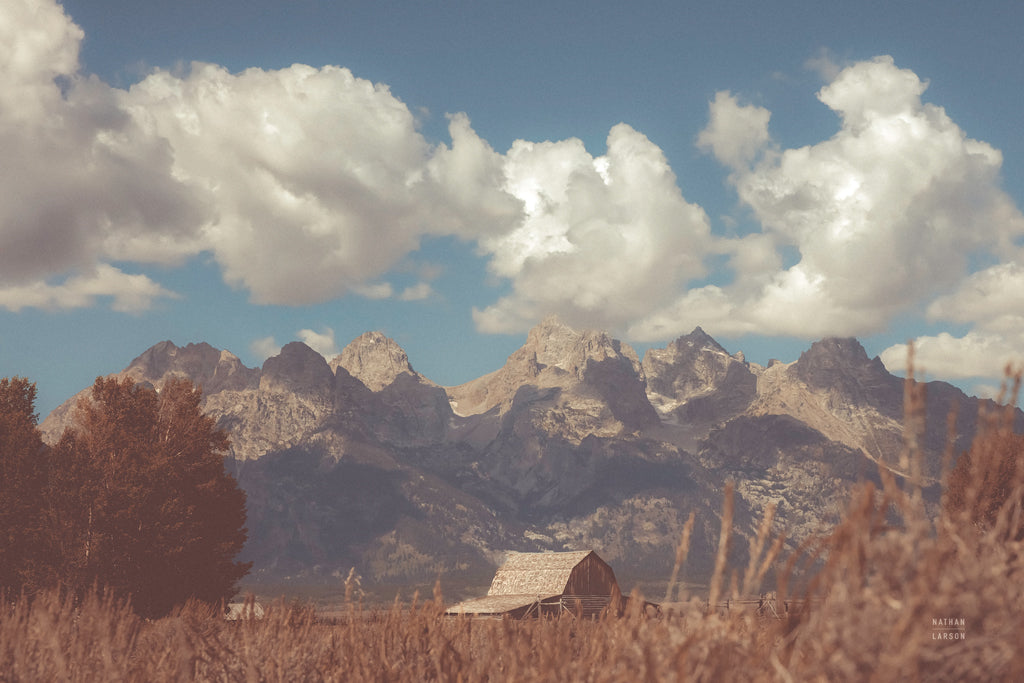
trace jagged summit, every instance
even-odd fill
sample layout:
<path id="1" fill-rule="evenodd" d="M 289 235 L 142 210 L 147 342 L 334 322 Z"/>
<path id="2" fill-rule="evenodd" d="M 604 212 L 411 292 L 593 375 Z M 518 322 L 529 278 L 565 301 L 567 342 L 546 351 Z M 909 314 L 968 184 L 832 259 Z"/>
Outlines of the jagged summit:
<path id="1" fill-rule="evenodd" d="M 499 370 L 449 390 L 453 406 L 463 415 L 484 413 L 496 407 L 506 410 L 524 386 L 540 389 L 556 389 L 566 396 L 580 394 L 605 396 L 608 402 L 622 408 L 616 410 L 630 422 L 636 419 L 642 421 L 654 418 L 654 413 L 643 397 L 643 373 L 638 355 L 632 347 L 613 338 L 603 331 L 574 329 L 554 315 L 550 315 L 529 331 L 525 344 L 513 353 Z"/>
<path id="2" fill-rule="evenodd" d="M 827 337 L 812 343 L 811 347 L 801 354 L 799 361 L 806 366 L 835 367 L 842 366 L 861 365 L 869 361 L 866 351 L 857 339 L 848 337 Z"/>
<path id="3" fill-rule="evenodd" d="M 547 336 L 554 334 L 566 332 L 577 334 L 579 333 L 566 323 L 556 313 L 549 313 L 538 323 L 531 329 L 528 335 L 536 334 L 540 336 Z"/>
<path id="4" fill-rule="evenodd" d="M 529 332 L 526 344 L 512 356 L 522 353 L 526 356 L 531 356 L 539 366 L 560 369 L 582 379 L 590 361 L 598 362 L 611 358 L 625 358 L 640 372 L 639 358 L 634 350 L 628 345 L 610 337 L 606 332 L 598 330 L 586 330 L 578 331 L 564 323 L 556 315 L 550 314 Z"/>
<path id="5" fill-rule="evenodd" d="M 689 347 L 695 348 L 699 350 L 708 349 L 729 355 L 725 348 L 720 345 L 718 341 L 704 331 L 702 327 L 698 326 L 689 334 L 678 338 L 674 343 L 677 347 L 684 344 Z"/>
<path id="6" fill-rule="evenodd" d="M 700 327 L 696 327 L 691 333 L 680 337 L 662 349 L 648 349 L 643 360 L 643 368 L 647 382 L 647 396 L 666 422 L 692 425 L 706 423 L 743 412 L 755 397 L 757 381 L 741 354 L 732 355 Z"/>
<path id="7" fill-rule="evenodd" d="M 855 338 L 828 337 L 813 343 L 807 351 L 803 352 L 792 368 L 796 376 L 811 386 L 826 386 L 838 383 L 847 384 L 854 380 L 860 383 L 871 382 L 891 382 L 894 378 L 889 374 L 879 357 L 870 359 L 861 343 Z"/>
<path id="8" fill-rule="evenodd" d="M 662 349 L 652 348 L 647 351 L 643 360 L 643 368 L 649 383 L 657 392 L 661 390 L 658 386 L 665 377 L 665 369 L 671 367 L 687 367 L 689 372 L 696 366 L 721 365 L 726 368 L 731 361 L 742 362 L 738 357 L 731 356 L 726 349 L 700 327 L 696 327 L 690 334 L 679 337 Z"/>
<path id="9" fill-rule="evenodd" d="M 147 379 L 158 379 L 168 372 L 176 370 L 192 370 L 207 374 L 220 360 L 222 353 L 205 342 L 191 343 L 180 349 L 172 341 L 166 340 L 154 345 L 132 360 L 125 371 L 134 370 Z"/>
<path id="10" fill-rule="evenodd" d="M 328 391 L 333 387 L 334 375 L 323 356 L 302 342 L 295 341 L 285 345 L 277 356 L 269 357 L 264 363 L 260 383 L 261 388 L 279 387 L 293 390 L 302 393 L 311 393 L 321 391 Z"/>
<path id="11" fill-rule="evenodd" d="M 190 343 L 180 348 L 170 341 L 162 341 L 149 348 L 129 364 L 121 374 L 130 377 L 138 382 L 144 382 L 159 386 L 166 376 L 185 376 L 202 387 L 207 394 L 227 390 L 241 390 L 253 387 L 258 383 L 259 371 L 244 366 L 237 356 L 228 351 L 219 350 L 204 342 Z"/>
<path id="12" fill-rule="evenodd" d="M 406 352 L 392 339 L 377 331 L 371 331 L 363 334 L 347 345 L 340 354 L 331 359 L 329 364 L 332 369 L 342 367 L 373 391 L 378 391 L 391 384 L 402 374 L 418 377 L 410 363 Z"/>
<path id="13" fill-rule="evenodd" d="M 726 349 L 698 325 L 691 333 L 679 337 L 662 349 L 652 348 L 647 351 L 643 360 L 643 368 L 650 381 L 652 374 L 657 375 L 662 367 L 666 365 L 693 364 L 697 358 L 704 356 L 713 357 L 723 356 L 744 363 L 742 354 L 730 355 Z"/>

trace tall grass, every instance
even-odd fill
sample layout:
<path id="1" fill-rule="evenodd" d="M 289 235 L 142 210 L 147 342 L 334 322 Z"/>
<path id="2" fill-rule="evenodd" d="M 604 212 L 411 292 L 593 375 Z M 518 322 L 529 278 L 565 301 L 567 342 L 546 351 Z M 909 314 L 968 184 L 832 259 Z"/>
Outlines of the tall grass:
<path id="1" fill-rule="evenodd" d="M 518 622 L 444 617 L 440 586 L 431 600 L 364 610 L 350 592 L 345 615 L 328 624 L 309 608 L 282 603 L 269 607 L 265 619 L 226 623 L 216 611 L 194 603 L 158 621 L 142 621 L 125 604 L 95 593 L 76 606 L 55 593 L 5 602 L 0 617 L 0 676 L 3 680 L 444 681 L 509 681 L 858 680 L 1024 680 L 1024 550 L 1021 539 L 1024 466 L 1006 469 L 1006 459 L 1020 457 L 1022 439 L 1013 433 L 1013 413 L 1008 409 L 988 413 L 970 453 L 970 467 L 958 469 L 957 492 L 940 510 L 928 512 L 921 498 L 921 454 L 917 447 L 923 398 L 912 381 L 908 386 L 905 450 L 880 467 L 881 485 L 862 484 L 853 493 L 841 523 L 828 535 L 782 558 L 783 540 L 771 536 L 773 510 L 768 512 L 750 546 L 750 566 L 732 569 L 725 562 L 731 531 L 731 490 L 725 495 L 719 557 L 708 596 L 676 596 L 675 580 L 684 568 L 692 522 L 687 523 L 666 595 L 677 607 L 657 619 L 643 616 L 638 599 L 621 619 L 610 615 L 591 621 L 565 617 Z M 768 610 L 718 609 L 722 601 L 774 588 L 777 597 Z M 795 577 L 801 568 L 814 574 L 797 593 Z M 771 567 L 776 567 L 777 586 L 761 585 Z"/>

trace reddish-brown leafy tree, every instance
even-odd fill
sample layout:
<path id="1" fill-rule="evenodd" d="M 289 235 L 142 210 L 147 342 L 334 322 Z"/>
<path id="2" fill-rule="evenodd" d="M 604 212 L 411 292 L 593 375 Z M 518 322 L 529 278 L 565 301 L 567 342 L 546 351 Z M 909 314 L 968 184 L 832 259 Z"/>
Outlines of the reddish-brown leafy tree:
<path id="1" fill-rule="evenodd" d="M 34 410 L 36 387 L 25 378 L 0 379 L 0 587 L 16 592 L 24 588 L 31 590 L 40 582 L 42 569 L 46 564 L 44 537 L 44 491 L 46 484 L 46 467 L 45 450 L 37 424 L 37 417 Z"/>
<path id="2" fill-rule="evenodd" d="M 62 580 L 75 590 L 86 590 L 95 582 L 130 596 L 136 611 L 147 616 L 161 615 L 192 597 L 213 603 L 230 597 L 251 565 L 234 561 L 245 540 L 245 496 L 223 466 L 229 438 L 200 409 L 201 393 L 187 379 L 169 380 L 159 392 L 129 380 L 98 378 L 93 387 L 91 398 L 79 402 L 74 426 L 66 430 L 54 451 L 48 498 Z"/>

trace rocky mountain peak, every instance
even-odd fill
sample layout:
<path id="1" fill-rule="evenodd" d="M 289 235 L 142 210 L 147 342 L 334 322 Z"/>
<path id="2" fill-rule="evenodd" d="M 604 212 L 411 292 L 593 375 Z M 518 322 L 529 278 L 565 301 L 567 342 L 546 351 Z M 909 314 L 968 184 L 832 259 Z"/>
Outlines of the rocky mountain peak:
<path id="1" fill-rule="evenodd" d="M 254 389 L 259 385 L 261 371 L 244 366 L 239 358 L 230 352 L 219 350 L 204 342 L 190 343 L 180 348 L 168 339 L 154 345 L 132 360 L 116 377 L 127 377 L 139 384 L 151 386 L 159 390 L 168 378 L 186 378 L 202 389 L 204 401 L 221 392 Z M 47 443 L 55 443 L 63 431 L 70 423 L 78 399 L 91 395 L 91 387 L 84 389 L 54 410 L 40 426 Z"/>
<path id="2" fill-rule="evenodd" d="M 172 341 L 166 340 L 154 345 L 132 360 L 125 372 L 134 370 L 136 375 L 147 380 L 157 380 L 170 371 L 183 369 L 183 365 L 190 365 L 201 370 L 215 365 L 219 360 L 220 352 L 204 342 L 196 344 L 189 344 L 184 348 L 179 348 Z"/>
<path id="3" fill-rule="evenodd" d="M 894 432 L 895 440 L 888 442 L 877 435 L 887 431 L 879 428 L 866 432 L 857 428 L 870 418 L 851 416 L 869 413 L 898 425 L 902 415 L 902 380 L 888 372 L 878 357 L 870 359 L 862 345 L 856 339 L 831 337 L 817 341 L 777 377 L 796 381 L 766 383 L 760 397 L 767 412 L 786 412 L 833 439 L 861 449 L 878 457 L 884 452 L 898 450 L 899 432 Z"/>
<path id="4" fill-rule="evenodd" d="M 799 361 L 807 367 L 848 367 L 862 365 L 869 361 L 866 351 L 857 339 L 852 338 L 828 337 L 812 343 L 809 349 L 801 354 Z"/>
<path id="5" fill-rule="evenodd" d="M 728 354 L 725 348 L 720 345 L 717 341 L 698 326 L 689 334 L 678 338 L 673 344 L 678 348 L 684 346 L 699 351 L 706 350 Z"/>
<path id="6" fill-rule="evenodd" d="M 697 327 L 690 334 L 682 336 L 670 343 L 663 349 L 650 349 L 646 352 L 643 362 L 643 368 L 649 384 L 653 390 L 662 393 L 669 390 L 665 383 L 677 381 L 680 372 L 686 375 L 708 375 L 707 368 L 713 367 L 725 370 L 733 363 L 743 363 L 742 356 L 730 356 L 727 350 L 701 328 Z M 705 382 L 710 378 L 704 377 L 700 382 Z"/>
<path id="7" fill-rule="evenodd" d="M 461 415 L 481 414 L 498 407 L 503 414 L 515 403 L 522 408 L 528 404 L 536 406 L 544 405 L 575 417 L 565 418 L 567 429 L 577 435 L 605 431 L 610 432 L 656 421 L 657 416 L 646 397 L 641 366 L 637 354 L 630 346 L 612 338 L 603 332 L 591 330 L 577 331 L 553 315 L 546 318 L 529 332 L 526 343 L 511 355 L 503 368 L 460 386 L 447 389 L 453 408 Z"/>
<path id="8" fill-rule="evenodd" d="M 792 369 L 796 376 L 811 386 L 827 386 L 833 384 L 841 377 L 845 384 L 852 380 L 862 382 L 873 378 L 879 380 L 888 378 L 889 374 L 879 358 L 870 359 L 860 342 L 854 338 L 830 337 L 814 342 L 808 350 L 802 353 Z"/>
<path id="9" fill-rule="evenodd" d="M 525 360 L 535 362 L 541 368 L 558 368 L 582 380 L 589 362 L 599 362 L 611 359 L 626 359 L 638 375 L 642 373 L 637 353 L 630 346 L 610 337 L 606 332 L 594 330 L 578 331 L 567 325 L 554 315 L 549 315 L 529 332 L 527 342 L 517 353 Z"/>
<path id="10" fill-rule="evenodd" d="M 260 388 L 279 388 L 293 391 L 302 394 L 330 391 L 334 382 L 334 373 L 320 354 L 302 342 L 295 341 L 285 345 L 277 356 L 267 359 L 263 365 Z"/>
<path id="11" fill-rule="evenodd" d="M 733 356 L 701 328 L 697 327 L 689 334 L 680 337 L 662 349 L 648 349 L 642 361 L 647 383 L 648 397 L 665 421 L 694 423 L 734 414 L 745 409 L 756 393 L 756 379 L 740 354 Z"/>
<path id="12" fill-rule="evenodd" d="M 408 374 L 414 377 L 419 377 L 413 369 L 406 353 L 394 340 L 377 331 L 365 333 L 354 340 L 337 356 L 332 359 L 329 365 L 333 371 L 342 366 L 350 374 L 375 392 L 391 384 L 402 374 Z"/>
<path id="13" fill-rule="evenodd" d="M 226 390 L 241 390 L 254 387 L 258 384 L 259 372 L 243 365 L 238 357 L 227 351 L 221 351 L 204 342 L 188 344 L 180 348 L 170 341 L 163 341 L 149 348 L 129 364 L 121 374 L 132 378 L 137 382 L 147 382 L 159 387 L 167 376 L 186 377 L 203 389 L 204 395 Z"/>

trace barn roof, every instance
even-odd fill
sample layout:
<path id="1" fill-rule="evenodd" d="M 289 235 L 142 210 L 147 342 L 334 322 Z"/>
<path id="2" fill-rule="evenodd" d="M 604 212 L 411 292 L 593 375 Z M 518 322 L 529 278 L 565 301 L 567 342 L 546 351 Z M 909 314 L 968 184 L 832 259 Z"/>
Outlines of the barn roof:
<path id="1" fill-rule="evenodd" d="M 518 596 L 527 595 L 535 598 L 559 595 L 563 593 L 575 567 L 594 551 L 589 550 L 581 551 L 542 553 L 527 553 L 511 552 L 503 566 L 496 572 L 487 596 Z"/>
<path id="2" fill-rule="evenodd" d="M 458 604 L 448 609 L 446 613 L 453 614 L 502 614 L 526 607 L 539 601 L 539 596 L 533 595 L 489 595 L 484 597 L 469 600 Z M 553 596 L 540 596 L 541 599 L 557 597 Z"/>

